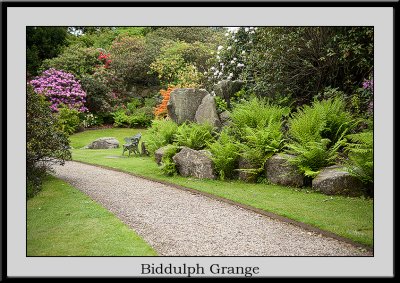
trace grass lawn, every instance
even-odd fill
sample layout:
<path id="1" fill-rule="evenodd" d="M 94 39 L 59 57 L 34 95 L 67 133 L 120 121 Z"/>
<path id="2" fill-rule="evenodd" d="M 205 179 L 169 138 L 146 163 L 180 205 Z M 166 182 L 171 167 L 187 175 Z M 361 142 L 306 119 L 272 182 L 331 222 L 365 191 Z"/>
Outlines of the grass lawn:
<path id="1" fill-rule="evenodd" d="M 109 136 L 116 137 L 122 144 L 124 137 L 130 136 L 138 132 L 143 134 L 142 141 L 146 136 L 146 130 L 128 129 L 107 129 L 105 130 L 90 130 L 71 136 L 72 156 L 74 160 L 111 167 L 143 176 L 165 181 L 212 194 L 284 216 L 319 228 L 353 240 L 353 241 L 371 246 L 373 245 L 373 200 L 369 199 L 338 196 L 328 196 L 306 189 L 296 189 L 279 186 L 262 184 L 250 184 L 238 181 L 201 180 L 179 176 L 169 177 L 163 175 L 159 169 L 153 158 L 135 156 L 128 158 L 109 158 L 121 155 L 123 149 L 96 150 L 80 149 L 96 138 Z"/>
<path id="2" fill-rule="evenodd" d="M 43 189 L 38 195 L 27 201 L 27 256 L 157 256 L 156 252 L 132 230 L 118 219 L 110 212 L 70 185 L 50 175 L 45 181 Z"/>

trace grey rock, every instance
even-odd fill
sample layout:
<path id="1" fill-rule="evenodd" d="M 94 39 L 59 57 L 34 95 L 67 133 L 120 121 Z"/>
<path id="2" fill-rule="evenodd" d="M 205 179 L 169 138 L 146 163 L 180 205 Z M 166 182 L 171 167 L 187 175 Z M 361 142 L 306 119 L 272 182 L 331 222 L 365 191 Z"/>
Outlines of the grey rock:
<path id="1" fill-rule="evenodd" d="M 224 111 L 219 114 L 219 117 L 221 124 L 222 127 L 227 126 L 231 124 L 230 113 L 229 111 Z"/>
<path id="2" fill-rule="evenodd" d="M 222 80 L 214 86 L 213 90 L 215 93 L 215 95 L 219 96 L 222 98 L 224 98 L 228 105 L 229 107 L 230 105 L 230 98 L 237 92 L 241 89 L 244 83 L 241 81 L 237 80 L 233 81 L 227 80 Z"/>
<path id="3" fill-rule="evenodd" d="M 212 161 L 210 152 L 206 150 L 194 150 L 187 147 L 182 147 L 181 151 L 172 157 L 177 167 L 179 174 L 183 176 L 191 176 L 202 179 L 215 179 L 216 175 L 214 169 L 213 161 Z"/>
<path id="4" fill-rule="evenodd" d="M 83 148 L 90 149 L 104 149 L 119 148 L 119 143 L 117 139 L 113 137 L 104 137 L 97 139 L 86 146 Z"/>
<path id="5" fill-rule="evenodd" d="M 363 193 L 363 185 L 361 181 L 357 178 L 349 174 L 343 167 L 336 165 L 324 168 L 323 168 L 317 176 L 317 177 L 312 180 L 312 188 L 317 191 L 321 192 L 328 195 L 338 195 L 357 196 L 361 196 Z"/>
<path id="6" fill-rule="evenodd" d="M 304 184 L 304 177 L 298 170 L 295 165 L 291 165 L 288 161 L 288 159 L 293 157 L 292 155 L 284 154 L 276 154 L 268 159 L 266 163 L 266 175 L 268 180 L 273 184 L 295 187 L 302 187 Z"/>
<path id="7" fill-rule="evenodd" d="M 179 124 L 186 122 L 186 121 L 193 122 L 195 121 L 196 112 L 204 97 L 209 94 L 206 90 L 202 89 L 186 88 L 179 88 L 173 90 L 170 95 L 170 98 L 167 105 L 167 109 L 169 117 L 175 122 Z"/>
<path id="8" fill-rule="evenodd" d="M 208 94 L 202 99 L 202 103 L 199 106 L 195 114 L 195 121 L 200 124 L 208 123 L 214 127 L 219 128 L 221 127 L 221 123 L 217 112 L 215 98 L 209 94 Z"/>
<path id="9" fill-rule="evenodd" d="M 160 165 L 165 152 L 171 145 L 166 145 L 168 146 L 164 146 L 156 150 L 154 154 L 155 158 L 156 161 L 158 165 Z"/>
<path id="10" fill-rule="evenodd" d="M 256 182 L 256 179 L 257 175 L 248 171 L 245 170 L 248 169 L 257 169 L 253 164 L 246 159 L 242 157 L 240 157 L 238 161 L 238 169 L 246 169 L 244 170 L 237 170 L 238 172 L 238 179 L 247 182 L 252 183 Z"/>

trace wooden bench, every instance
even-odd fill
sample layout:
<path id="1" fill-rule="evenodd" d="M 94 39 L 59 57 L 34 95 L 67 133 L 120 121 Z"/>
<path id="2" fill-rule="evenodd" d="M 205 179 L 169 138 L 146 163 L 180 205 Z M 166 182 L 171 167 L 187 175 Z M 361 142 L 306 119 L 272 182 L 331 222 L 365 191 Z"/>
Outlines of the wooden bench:
<path id="1" fill-rule="evenodd" d="M 136 154 L 140 154 L 138 147 L 140 139 L 141 139 L 141 133 L 139 133 L 131 137 L 124 138 L 124 139 L 126 143 L 124 144 L 123 145 L 123 151 L 122 155 L 124 155 L 124 151 L 128 151 L 128 156 L 130 156 L 131 152 L 135 153 Z"/>

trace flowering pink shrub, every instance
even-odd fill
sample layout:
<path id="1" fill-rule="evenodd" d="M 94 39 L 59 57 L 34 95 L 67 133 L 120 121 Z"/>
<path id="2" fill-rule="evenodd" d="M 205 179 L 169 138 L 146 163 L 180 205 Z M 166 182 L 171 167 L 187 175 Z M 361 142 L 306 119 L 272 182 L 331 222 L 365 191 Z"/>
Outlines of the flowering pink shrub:
<path id="1" fill-rule="evenodd" d="M 33 87 L 35 92 L 38 93 L 44 94 L 51 103 L 50 107 L 52 111 L 57 112 L 61 105 L 65 105 L 69 108 L 78 110 L 80 112 L 86 112 L 88 109 L 84 105 L 86 101 L 86 95 L 85 91 L 81 88 L 80 81 L 75 79 L 74 75 L 69 73 L 51 68 L 43 72 L 42 75 L 35 78 L 29 82 Z"/>

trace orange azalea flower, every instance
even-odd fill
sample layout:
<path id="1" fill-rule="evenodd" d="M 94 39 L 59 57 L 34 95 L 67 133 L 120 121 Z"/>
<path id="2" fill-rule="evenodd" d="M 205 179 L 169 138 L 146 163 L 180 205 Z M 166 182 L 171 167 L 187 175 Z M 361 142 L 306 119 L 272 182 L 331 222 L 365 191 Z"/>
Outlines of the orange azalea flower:
<path id="1" fill-rule="evenodd" d="M 166 117 L 167 115 L 167 105 L 170 98 L 170 94 L 174 87 L 170 86 L 166 89 L 168 90 L 160 90 L 160 93 L 163 98 L 162 102 L 156 107 L 154 113 L 157 118 Z"/>

